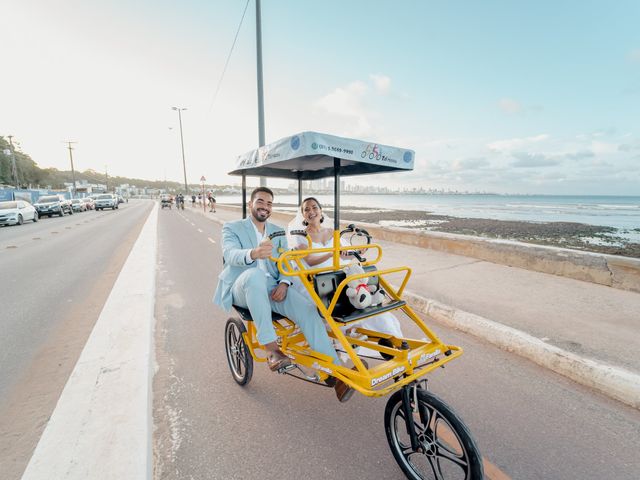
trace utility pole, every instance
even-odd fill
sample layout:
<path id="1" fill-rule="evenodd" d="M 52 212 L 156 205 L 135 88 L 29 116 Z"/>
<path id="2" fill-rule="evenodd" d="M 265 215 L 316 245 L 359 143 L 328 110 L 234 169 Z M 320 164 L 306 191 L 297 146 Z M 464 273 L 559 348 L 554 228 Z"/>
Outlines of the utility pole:
<path id="1" fill-rule="evenodd" d="M 177 111 L 179 116 L 180 135 L 181 143 L 182 155 L 183 167 L 184 179 L 185 191 L 185 195 L 189 194 L 188 193 L 188 189 L 186 171 L 185 155 L 184 150 L 183 131 L 181 117 L 181 111 L 187 110 L 187 108 L 180 108 L 175 106 L 171 108 Z"/>
<path id="2" fill-rule="evenodd" d="M 258 102 L 258 117 L 259 139 L 259 147 L 265 146 L 264 117 L 263 81 L 262 51 L 261 16 L 261 4 L 260 0 L 256 0 L 256 37 L 257 59 L 257 80 Z M 266 177 L 260 177 L 260 186 L 266 186 Z"/>
<path id="3" fill-rule="evenodd" d="M 70 158 L 73 182 L 73 194 L 72 198 L 75 198 L 77 194 L 76 181 L 75 173 L 72 154 L 72 144 L 76 143 L 78 142 L 71 141 L 67 141 L 68 147 Z"/>
<path id="4" fill-rule="evenodd" d="M 12 135 L 8 135 L 10 145 L 10 149 L 12 161 L 12 173 L 14 180 L 16 190 L 17 189 L 19 189 L 18 175 L 17 170 L 17 165 L 16 163 L 14 147 L 12 141 L 13 136 Z"/>
<path id="5" fill-rule="evenodd" d="M 106 192 L 104 193 L 108 192 L 109 188 L 108 187 L 108 178 L 107 165 L 105 165 L 105 171 L 106 187 Z"/>

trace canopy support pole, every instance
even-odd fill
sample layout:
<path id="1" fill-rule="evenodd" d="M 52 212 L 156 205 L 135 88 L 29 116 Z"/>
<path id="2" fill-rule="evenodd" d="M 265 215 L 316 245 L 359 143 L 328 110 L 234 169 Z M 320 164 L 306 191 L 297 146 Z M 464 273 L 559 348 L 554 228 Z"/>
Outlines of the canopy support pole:
<path id="1" fill-rule="evenodd" d="M 300 176 L 298 178 L 298 206 L 301 207 L 302 203 L 302 180 Z"/>
<path id="2" fill-rule="evenodd" d="M 246 191 L 246 176 L 244 173 L 242 176 L 242 218 L 245 219 L 247 218 L 247 212 Z"/>
<path id="3" fill-rule="evenodd" d="M 334 197 L 335 201 L 334 210 L 334 230 L 339 232 L 340 228 L 340 221 L 339 217 L 340 205 L 340 164 L 341 162 L 339 158 L 334 158 Z"/>

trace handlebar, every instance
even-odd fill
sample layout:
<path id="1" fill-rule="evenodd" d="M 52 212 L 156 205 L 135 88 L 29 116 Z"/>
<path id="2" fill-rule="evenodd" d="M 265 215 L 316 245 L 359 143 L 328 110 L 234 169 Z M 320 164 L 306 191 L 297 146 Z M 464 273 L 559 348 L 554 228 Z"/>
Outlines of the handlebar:
<path id="1" fill-rule="evenodd" d="M 299 236 L 305 236 L 308 244 L 308 249 L 312 249 L 312 242 L 311 238 L 305 230 L 293 230 L 289 232 L 290 235 Z M 272 233 L 268 236 L 269 240 L 273 240 L 275 238 L 288 235 L 284 230 L 280 230 Z M 278 262 L 278 258 L 273 257 L 269 257 L 270 260 L 274 262 Z M 283 253 L 285 249 L 279 248 L 277 253 Z"/>

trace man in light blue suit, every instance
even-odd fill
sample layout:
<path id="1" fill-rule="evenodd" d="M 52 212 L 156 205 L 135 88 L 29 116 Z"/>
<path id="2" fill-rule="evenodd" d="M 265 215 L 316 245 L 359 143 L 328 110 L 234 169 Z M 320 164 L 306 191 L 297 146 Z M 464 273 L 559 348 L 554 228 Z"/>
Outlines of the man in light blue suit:
<path id="1" fill-rule="evenodd" d="M 224 223 L 222 234 L 222 246 L 225 265 L 221 273 L 213 301 L 225 310 L 230 311 L 233 304 L 248 309 L 256 326 L 258 342 L 267 350 L 267 361 L 271 370 L 276 371 L 291 364 L 291 360 L 280 350 L 276 342 L 277 338 L 271 319 L 272 310 L 292 320 L 299 326 L 313 350 L 332 357 L 338 363 L 337 355 L 315 306 L 294 289 L 289 289 L 291 282 L 285 277 L 281 277 L 275 263 L 269 260 L 270 256 L 277 257 L 279 248 L 287 248 L 286 237 L 276 237 L 272 243 L 268 235 L 283 229 L 268 222 L 272 210 L 273 194 L 271 190 L 265 187 L 258 187 L 252 191 L 249 207 L 251 215 L 247 219 Z M 337 395 L 340 401 L 347 401 L 354 392 L 338 379 L 335 386 Z"/>

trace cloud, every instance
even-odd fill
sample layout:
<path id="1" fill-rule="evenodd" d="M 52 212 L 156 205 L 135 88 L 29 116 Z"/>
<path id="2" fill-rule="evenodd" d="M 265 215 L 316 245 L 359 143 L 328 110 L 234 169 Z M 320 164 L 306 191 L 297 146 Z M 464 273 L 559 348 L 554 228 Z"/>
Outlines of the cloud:
<path id="1" fill-rule="evenodd" d="M 524 110 L 522 105 L 517 101 L 513 99 L 509 98 L 503 98 L 499 100 L 498 105 L 501 110 L 509 114 L 515 114 L 520 113 Z"/>
<path id="2" fill-rule="evenodd" d="M 587 158 L 591 158 L 595 156 L 594 152 L 590 150 L 583 150 L 571 153 L 567 153 L 563 156 L 567 159 L 572 160 L 579 160 Z"/>
<path id="3" fill-rule="evenodd" d="M 382 117 L 382 115 L 370 107 L 376 99 L 389 94 L 391 90 L 391 78 L 382 74 L 369 74 L 369 82 L 357 80 L 350 83 L 345 86 L 341 86 L 312 103 L 314 107 L 334 117 L 340 117 L 348 122 L 342 130 L 343 134 L 350 136 L 364 136 L 373 134 L 373 121 Z"/>
<path id="4" fill-rule="evenodd" d="M 555 166 L 561 164 L 558 159 L 551 158 L 543 154 L 538 153 L 516 152 L 511 155 L 517 160 L 511 163 L 511 166 L 518 168 L 527 168 L 542 167 Z"/>
<path id="5" fill-rule="evenodd" d="M 453 161 L 452 168 L 454 171 L 473 170 L 489 166 L 490 162 L 484 157 L 473 157 Z"/>
<path id="6" fill-rule="evenodd" d="M 376 92 L 381 95 L 386 95 L 389 93 L 391 85 L 391 81 L 390 77 L 380 74 L 372 74 L 368 77 L 373 81 Z"/>
<path id="7" fill-rule="evenodd" d="M 521 149 L 529 145 L 538 143 L 549 139 L 549 135 L 545 134 L 542 134 L 531 137 L 519 138 L 515 138 L 504 140 L 500 140 L 489 143 L 487 146 L 490 150 L 497 152 L 509 152 Z"/>
<path id="8" fill-rule="evenodd" d="M 313 105 L 328 113 L 355 120 L 357 125 L 356 132 L 362 135 L 369 133 L 371 129 L 371 123 L 369 119 L 370 114 L 366 110 L 363 103 L 364 97 L 369 93 L 370 89 L 368 85 L 361 81 L 354 81 L 344 87 L 338 87 L 332 92 L 317 100 Z"/>

